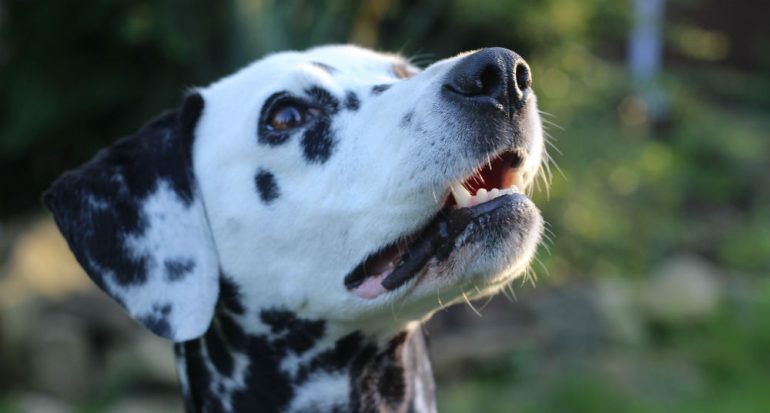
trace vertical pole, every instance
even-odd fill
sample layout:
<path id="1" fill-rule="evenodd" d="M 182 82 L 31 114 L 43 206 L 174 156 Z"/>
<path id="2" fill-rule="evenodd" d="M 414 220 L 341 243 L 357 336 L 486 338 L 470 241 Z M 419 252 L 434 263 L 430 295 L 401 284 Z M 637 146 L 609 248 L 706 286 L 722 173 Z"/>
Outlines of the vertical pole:
<path id="1" fill-rule="evenodd" d="M 628 60 L 630 73 L 638 94 L 645 104 L 648 115 L 653 122 L 662 120 L 668 116 L 668 110 L 667 99 L 658 82 L 662 64 L 663 43 L 662 38 L 662 29 L 664 18 L 665 0 L 634 0 L 634 21 L 629 41 Z"/>

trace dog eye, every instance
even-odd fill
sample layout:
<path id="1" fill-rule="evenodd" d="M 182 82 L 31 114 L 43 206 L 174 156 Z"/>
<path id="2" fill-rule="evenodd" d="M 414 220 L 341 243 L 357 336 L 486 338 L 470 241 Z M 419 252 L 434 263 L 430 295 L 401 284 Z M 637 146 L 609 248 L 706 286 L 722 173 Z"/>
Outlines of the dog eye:
<path id="1" fill-rule="evenodd" d="M 274 130 L 282 131 L 302 126 L 320 113 L 320 109 L 304 106 L 293 101 L 278 105 L 272 109 L 268 117 L 268 125 Z"/>

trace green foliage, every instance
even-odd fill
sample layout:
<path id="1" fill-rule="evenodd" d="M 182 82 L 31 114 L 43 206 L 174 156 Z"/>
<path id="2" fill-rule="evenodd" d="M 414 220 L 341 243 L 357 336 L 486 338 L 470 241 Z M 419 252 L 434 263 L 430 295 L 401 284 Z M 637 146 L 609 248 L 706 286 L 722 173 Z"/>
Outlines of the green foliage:
<path id="1" fill-rule="evenodd" d="M 64 0 L 42 4 L 35 2 L 15 1 L 3 3 L 3 19 L 0 23 L 0 143 L 0 215 L 25 209 L 35 204 L 45 185 L 64 169 L 73 167 L 116 138 L 131 133 L 161 110 L 175 105 L 187 87 L 203 82 L 223 73 L 226 57 L 228 9 L 218 3 L 198 1 L 189 2 L 113 1 L 87 2 Z"/>
<path id="2" fill-rule="evenodd" d="M 463 413 L 472 411 L 537 413 L 564 412 L 574 413 L 607 411 L 622 412 L 720 413 L 725 412 L 751 413 L 765 410 L 770 403 L 766 385 L 770 380 L 770 357 L 767 352 L 770 345 L 770 332 L 767 321 L 770 317 L 770 284 L 765 280 L 746 297 L 737 297 L 730 301 L 717 316 L 702 325 L 694 325 L 665 332 L 666 338 L 644 347 L 639 347 L 617 354 L 585 354 L 580 361 L 556 360 L 537 352 L 526 355 L 537 367 L 523 370 L 512 368 L 515 364 L 500 367 L 493 376 L 478 369 L 471 379 L 465 377 L 461 382 L 439 383 L 440 412 Z"/>
<path id="3" fill-rule="evenodd" d="M 672 111 L 664 123 L 652 124 L 625 73 L 623 62 L 630 16 L 629 3 L 609 0 L 392 0 L 388 2 L 285 0 L 183 1 L 115 0 L 38 2 L 11 0 L 0 3 L 0 218 L 33 208 L 43 188 L 63 170 L 79 164 L 118 137 L 132 132 L 162 109 L 175 106 L 188 87 L 205 84 L 268 52 L 343 41 L 402 52 L 422 64 L 462 51 L 487 46 L 506 46 L 522 54 L 533 68 L 534 87 L 555 148 L 550 151 L 559 167 L 548 190 L 541 184 L 535 195 L 552 232 L 550 252 L 540 251 L 544 269 L 538 271 L 545 283 L 571 278 L 624 277 L 642 280 L 668 257 L 682 253 L 702 256 L 719 270 L 724 286 L 744 277 L 752 284 L 750 295 L 730 301 L 717 316 L 700 325 L 674 328 L 638 348 L 615 349 L 620 373 L 608 373 L 605 364 L 612 356 L 589 358 L 582 365 L 553 359 L 535 349 L 513 356 L 493 369 L 478 369 L 460 383 L 443 383 L 440 390 L 442 412 L 459 412 L 755 412 L 770 404 L 768 358 L 770 343 L 770 285 L 761 278 L 770 271 L 770 139 L 770 82 L 766 76 L 770 61 L 765 25 L 728 22 L 765 20 L 756 1 L 724 8 L 712 1 L 672 0 L 666 28 L 666 59 L 662 84 Z M 121 392 L 123 383 L 107 384 L 101 399 L 83 406 L 84 411 L 103 411 Z M 0 399 L 0 412 L 16 411 L 12 399 Z"/>
<path id="4" fill-rule="evenodd" d="M 702 75 L 709 69 L 696 68 L 669 73 L 662 80 L 671 102 L 672 112 L 667 123 L 655 132 L 647 123 L 642 102 L 635 98 L 622 66 L 605 59 L 581 46 L 568 44 L 554 53 L 546 53 L 530 59 L 545 121 L 555 147 L 550 150 L 562 172 L 555 175 L 549 191 L 536 194 L 536 199 L 545 212 L 555 238 L 551 254 L 542 257 L 553 276 L 645 275 L 671 253 L 684 252 L 696 253 L 732 270 L 757 274 L 770 272 L 770 233 L 766 211 L 770 208 L 770 198 L 766 189 L 770 183 L 770 142 L 766 138 L 770 120 L 751 94 L 755 78 L 733 79 L 748 94 L 742 101 L 734 94 L 732 100 L 726 102 L 721 93 L 699 87 L 699 82 L 690 82 L 690 72 Z"/>

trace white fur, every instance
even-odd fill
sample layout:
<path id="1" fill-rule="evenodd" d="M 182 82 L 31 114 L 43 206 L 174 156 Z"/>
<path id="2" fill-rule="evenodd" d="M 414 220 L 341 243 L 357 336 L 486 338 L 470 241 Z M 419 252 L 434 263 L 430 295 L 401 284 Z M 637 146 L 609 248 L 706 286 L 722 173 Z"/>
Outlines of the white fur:
<path id="1" fill-rule="evenodd" d="M 419 228 L 437 211 L 451 181 L 464 177 L 479 161 L 466 158 L 468 142 L 463 139 L 463 124 L 449 113 L 439 93 L 443 76 L 460 57 L 443 60 L 406 80 L 395 79 L 390 67 L 402 58 L 349 46 L 333 46 L 267 56 L 234 74 L 200 90 L 206 105 L 197 127 L 194 151 L 194 166 L 223 272 L 237 281 L 246 301 L 264 307 L 281 306 L 298 314 L 345 325 L 364 325 L 368 329 L 390 329 L 403 322 L 425 317 L 424 308 L 437 309 L 436 289 L 452 289 L 449 302 L 462 296 L 465 274 L 445 274 L 412 288 L 403 288 L 372 300 L 363 300 L 347 291 L 342 280 L 360 261 L 386 244 Z M 266 98 L 280 89 L 302 96 L 305 88 L 316 85 L 328 90 L 342 102 L 346 91 L 353 91 L 362 99 L 359 111 L 341 111 L 332 119 L 336 142 L 333 155 L 323 164 L 308 163 L 301 155 L 300 136 L 292 136 L 287 143 L 273 147 L 257 143 L 257 128 L 260 110 Z M 526 266 L 534 253 L 542 223 L 537 223 L 526 241 L 515 247 L 516 256 L 503 260 L 498 253 L 492 265 L 467 264 L 496 271 L 487 279 L 512 278 Z M 543 143 L 538 114 L 533 100 L 528 114 L 531 154 L 526 166 L 530 181 L 539 166 Z M 273 172 L 282 195 L 269 205 L 261 202 L 254 189 L 254 175 L 259 167 Z M 401 120 L 410 110 L 424 132 L 418 136 L 399 127 Z M 381 83 L 394 83 L 383 96 L 371 96 L 371 86 Z M 332 76 L 310 63 L 322 62 L 337 69 Z M 475 278 L 475 283 L 484 287 L 485 278 Z M 373 327 L 374 318 L 384 322 Z M 420 311 L 398 311 L 413 308 Z"/>
<path id="2" fill-rule="evenodd" d="M 200 199 L 196 199 L 191 206 L 185 206 L 167 182 L 160 180 L 154 193 L 149 196 L 142 205 L 142 216 L 148 224 L 140 236 L 130 236 L 124 239 L 124 246 L 132 256 L 148 258 L 146 282 L 136 287 L 119 285 L 109 271 L 103 269 L 106 290 L 123 302 L 131 315 L 139 320 L 157 311 L 157 306 L 171 305 L 171 313 L 164 317 L 173 330 L 171 334 L 177 342 L 198 337 L 206 331 L 212 319 L 214 308 L 219 294 L 218 261 L 212 239 L 208 234 L 208 227 Z M 172 282 L 167 279 L 164 260 L 189 259 L 195 263 L 195 267 L 181 279 Z"/>

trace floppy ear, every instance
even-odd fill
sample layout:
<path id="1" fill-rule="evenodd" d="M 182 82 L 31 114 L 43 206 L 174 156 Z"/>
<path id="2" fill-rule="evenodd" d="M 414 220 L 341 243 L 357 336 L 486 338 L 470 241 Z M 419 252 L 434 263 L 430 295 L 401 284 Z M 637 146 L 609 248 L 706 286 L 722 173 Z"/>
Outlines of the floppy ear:
<path id="1" fill-rule="evenodd" d="M 180 110 L 163 114 L 133 135 L 120 140 L 110 147 L 102 150 L 89 162 L 61 176 L 44 195 L 44 203 L 53 212 L 56 222 L 77 259 L 93 281 L 123 306 L 139 322 L 158 335 L 176 341 L 183 341 L 201 336 L 210 324 L 219 292 L 218 260 L 193 172 L 192 151 L 195 127 L 203 109 L 204 101 L 198 93 L 186 98 Z"/>

